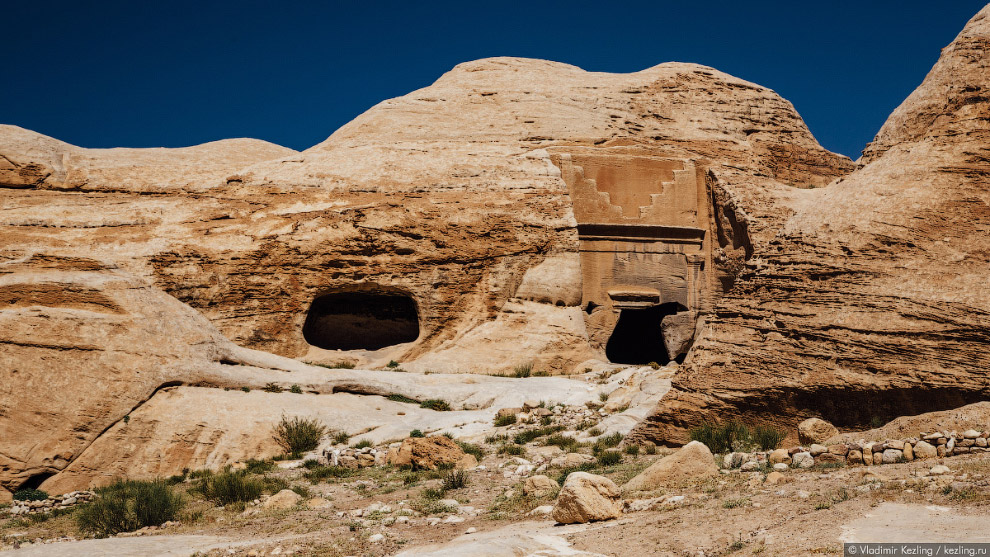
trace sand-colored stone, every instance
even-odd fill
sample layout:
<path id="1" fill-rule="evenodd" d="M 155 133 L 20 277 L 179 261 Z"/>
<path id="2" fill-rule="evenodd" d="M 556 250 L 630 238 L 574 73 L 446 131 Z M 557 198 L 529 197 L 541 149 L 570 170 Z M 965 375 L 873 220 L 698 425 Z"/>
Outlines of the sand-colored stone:
<path id="1" fill-rule="evenodd" d="M 619 517 L 622 511 L 621 493 L 618 487 L 608 478 L 584 472 L 575 472 L 568 475 L 560 491 L 551 515 L 553 519 L 559 523 L 568 524 L 607 520 Z"/>
<path id="2" fill-rule="evenodd" d="M 273 495 L 267 499 L 262 503 L 262 507 L 268 509 L 283 510 L 292 508 L 298 505 L 302 499 L 300 495 L 289 489 L 284 489 Z"/>
<path id="3" fill-rule="evenodd" d="M 626 483 L 622 488 L 627 491 L 647 491 L 671 486 L 691 479 L 718 475 L 718 467 L 711 452 L 705 444 L 696 441 L 692 441 L 674 453 L 662 458 L 648 467 Z"/>
<path id="4" fill-rule="evenodd" d="M 465 453 L 456 442 L 444 436 L 432 436 L 420 438 L 408 438 L 403 441 L 398 451 L 388 463 L 398 467 L 409 466 L 417 470 L 433 470 L 442 464 L 453 465 L 458 468 L 473 468 L 478 465 L 476 458 L 472 455 Z"/>
<path id="5" fill-rule="evenodd" d="M 527 478 L 522 489 L 526 495 L 541 496 L 546 495 L 555 491 L 560 488 L 559 484 L 554 480 L 545 475 L 535 475 Z"/>
<path id="6" fill-rule="evenodd" d="M 801 422 L 798 426 L 798 431 L 799 441 L 803 444 L 824 443 L 839 432 L 833 425 L 826 421 L 818 418 L 810 418 Z"/>

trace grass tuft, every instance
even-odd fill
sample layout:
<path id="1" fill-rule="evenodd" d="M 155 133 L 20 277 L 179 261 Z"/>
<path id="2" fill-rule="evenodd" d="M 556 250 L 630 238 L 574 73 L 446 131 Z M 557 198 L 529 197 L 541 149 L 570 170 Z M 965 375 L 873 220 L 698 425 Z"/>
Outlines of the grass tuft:
<path id="1" fill-rule="evenodd" d="M 287 452 L 295 454 L 310 451 L 316 449 L 323 434 L 327 432 L 327 427 L 317 420 L 298 417 L 290 418 L 283 416 L 280 422 L 273 427 L 273 440 Z"/>

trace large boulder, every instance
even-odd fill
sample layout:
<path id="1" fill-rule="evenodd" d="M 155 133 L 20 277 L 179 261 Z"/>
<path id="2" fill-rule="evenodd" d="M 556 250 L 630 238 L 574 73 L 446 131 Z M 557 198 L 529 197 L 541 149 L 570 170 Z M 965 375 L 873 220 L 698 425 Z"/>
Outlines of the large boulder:
<path id="1" fill-rule="evenodd" d="M 398 467 L 408 466 L 418 470 L 433 470 L 442 465 L 452 465 L 458 468 L 467 469 L 476 467 L 478 463 L 475 457 L 464 452 L 456 442 L 443 435 L 419 438 L 408 438 L 403 441 L 397 452 L 390 454 L 389 463 Z"/>
<path id="2" fill-rule="evenodd" d="M 562 524 L 583 523 L 593 521 L 607 520 L 619 517 L 622 511 L 621 493 L 618 487 L 608 478 L 584 472 L 575 472 L 568 475 L 561 489 L 551 515 L 554 520 Z"/>
<path id="3" fill-rule="evenodd" d="M 292 508 L 298 505 L 302 499 L 300 495 L 289 489 L 284 489 L 266 499 L 262 505 L 264 508 L 269 509 L 283 510 Z"/>
<path id="4" fill-rule="evenodd" d="M 838 430 L 830 423 L 824 420 L 817 418 L 810 418 L 801 422 L 798 427 L 798 431 L 799 439 L 802 444 L 823 444 L 830 438 L 838 434 Z"/>
<path id="5" fill-rule="evenodd" d="M 692 441 L 673 454 L 665 457 L 656 462 L 624 485 L 623 489 L 630 491 L 647 491 L 678 484 L 686 480 L 717 475 L 718 469 L 713 455 L 707 446 L 697 441 Z"/>

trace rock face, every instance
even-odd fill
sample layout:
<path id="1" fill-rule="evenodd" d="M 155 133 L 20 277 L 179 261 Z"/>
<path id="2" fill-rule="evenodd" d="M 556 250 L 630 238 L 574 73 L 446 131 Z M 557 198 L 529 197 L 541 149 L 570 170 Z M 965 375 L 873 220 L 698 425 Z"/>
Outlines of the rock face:
<path id="1" fill-rule="evenodd" d="M 860 429 L 875 419 L 954 408 L 986 398 L 990 361 L 990 283 L 985 279 L 990 253 L 985 247 L 990 237 L 990 209 L 986 187 L 990 173 L 990 99 L 983 93 L 990 84 L 990 10 L 989 6 L 976 15 L 943 54 L 921 85 L 891 116 L 862 158 L 864 167 L 794 204 L 795 214 L 785 222 L 778 237 L 765 244 L 754 243 L 754 255 L 735 281 L 735 287 L 718 303 L 687 365 L 674 379 L 672 391 L 632 436 L 671 443 L 686 442 L 686 428 L 713 417 L 764 420 L 768 417 L 789 428 L 811 414 L 821 416 L 841 428 Z"/>
<path id="2" fill-rule="evenodd" d="M 242 347 L 323 363 L 344 361 L 378 367 L 393 359 L 411 371 L 491 372 L 531 362 L 538 371 L 571 372 L 581 362 L 611 354 L 617 360 L 681 359 L 696 341 L 697 323 L 731 287 L 756 246 L 765 245 L 811 190 L 853 170 L 851 161 L 820 148 L 790 104 L 771 91 L 700 65 L 664 64 L 633 74 L 590 73 L 566 64 L 499 57 L 462 64 L 426 88 L 378 105 L 302 154 L 255 140 L 230 140 L 181 149 L 83 149 L 13 126 L 0 126 L 0 365 L 12 373 L 0 385 L 0 438 L 14 439 L 0 450 L 0 485 L 6 490 L 41 484 L 69 489 L 101 481 L 106 470 L 137 477 L 229 462 L 243 456 L 269 456 L 268 428 L 256 421 L 299 405 L 309 415 L 338 417 L 323 404 L 288 404 L 275 393 L 248 393 L 254 407 L 238 406 L 241 387 L 257 390 L 269 381 L 304 384 L 310 393 L 391 394 L 397 385 L 450 400 L 455 392 L 466 410 L 522 403 L 507 396 L 487 396 L 481 383 L 471 388 L 417 375 L 404 383 L 344 370 L 318 372 L 300 363 Z M 638 353 L 628 338 L 645 329 L 664 353 Z M 252 424 L 237 443 L 216 424 Z M 232 412 L 215 418 L 197 413 L 214 406 Z"/>
<path id="3" fill-rule="evenodd" d="M 622 511 L 622 503 L 618 487 L 608 478 L 584 472 L 575 472 L 568 475 L 561 489 L 551 515 L 554 520 L 562 524 L 584 523 L 592 521 L 608 520 L 619 517 Z"/>
<path id="4" fill-rule="evenodd" d="M 838 434 L 838 430 L 831 424 L 818 418 L 810 418 L 801 422 L 798 426 L 798 433 L 799 439 L 802 444 L 823 444 L 830 438 Z"/>
<path id="5" fill-rule="evenodd" d="M 627 491 L 646 491 L 671 486 L 691 479 L 711 476 L 719 474 L 713 455 L 706 445 L 697 441 L 692 441 L 673 454 L 659 460 L 626 483 L 622 488 Z"/>

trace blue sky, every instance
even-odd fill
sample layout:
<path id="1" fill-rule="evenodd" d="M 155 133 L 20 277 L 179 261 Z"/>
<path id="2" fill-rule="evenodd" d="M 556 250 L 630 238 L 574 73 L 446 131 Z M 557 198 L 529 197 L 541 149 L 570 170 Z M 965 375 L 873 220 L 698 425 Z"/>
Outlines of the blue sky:
<path id="1" fill-rule="evenodd" d="M 919 84 L 944 48 L 983 5 L 983 1 L 750 1 L 581 3 L 577 2 L 292 2 L 130 1 L 64 2 L 38 0 L 5 4 L 0 123 L 15 124 L 85 147 L 185 146 L 228 137 L 256 137 L 301 150 L 313 145 L 377 102 L 427 85 L 459 62 L 490 56 L 517 56 L 550 59 L 597 71 L 630 72 L 668 61 L 699 62 L 773 89 L 793 103 L 824 147 L 856 158 L 892 110 Z"/>

